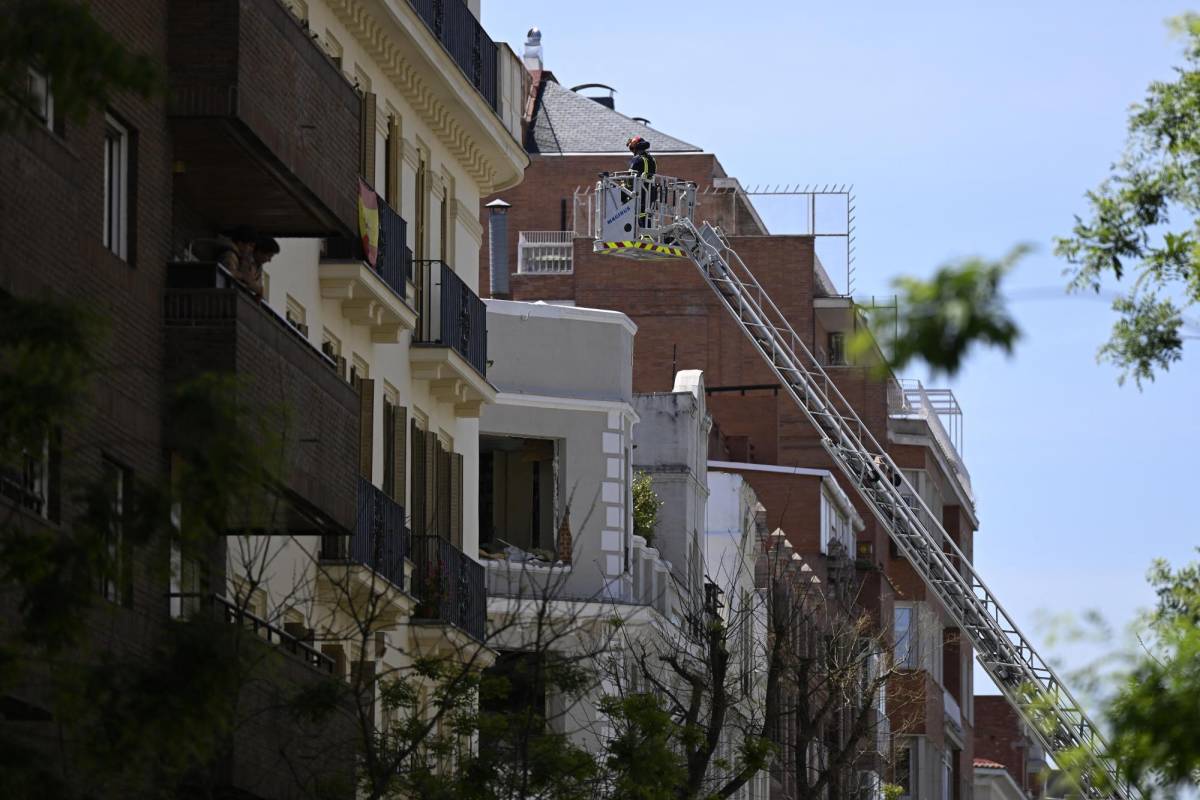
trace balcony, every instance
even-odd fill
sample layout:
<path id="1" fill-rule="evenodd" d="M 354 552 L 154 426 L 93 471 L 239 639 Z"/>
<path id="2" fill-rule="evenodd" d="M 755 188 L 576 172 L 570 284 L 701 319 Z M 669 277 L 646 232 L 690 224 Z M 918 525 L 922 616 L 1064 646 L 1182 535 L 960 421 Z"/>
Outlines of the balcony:
<path id="1" fill-rule="evenodd" d="M 320 556 L 322 561 L 335 562 L 347 562 L 367 567 L 399 589 L 405 588 L 405 560 L 408 556 L 410 534 L 405 525 L 405 512 L 403 507 L 396 503 L 368 480 L 359 477 L 357 517 L 354 533 L 351 537 L 326 536 L 322 539 Z"/>
<path id="2" fill-rule="evenodd" d="M 923 433 L 923 431 L 908 430 L 913 424 L 904 422 L 908 420 L 924 422 L 931 437 L 959 480 L 968 498 L 974 503 L 970 474 L 961 456 L 963 444 L 962 427 L 962 411 L 951 389 L 928 389 L 917 379 L 901 379 L 888 385 L 888 414 L 894 425 L 899 420 L 898 433 Z"/>
<path id="3" fill-rule="evenodd" d="M 478 641 L 484 640 L 486 611 L 487 606 L 483 566 L 452 545 L 450 541 L 434 535 L 417 535 L 412 537 L 411 559 L 414 565 L 411 593 L 417 598 L 418 603 L 412 620 L 447 624 L 464 632 Z"/>
<path id="4" fill-rule="evenodd" d="M 409 4 L 462 71 L 466 77 L 493 110 L 498 110 L 497 46 L 489 36 L 462 0 L 409 0 Z"/>
<path id="5" fill-rule="evenodd" d="M 403 593 L 406 583 L 406 562 L 410 547 L 410 534 L 405 525 L 405 509 L 361 476 L 358 481 L 357 519 L 352 536 L 323 536 L 319 552 L 321 567 L 317 583 L 319 599 L 329 606 L 340 607 L 351 620 L 370 619 L 372 627 L 387 628 L 399 624 L 411 611 L 412 599 Z"/>
<path id="6" fill-rule="evenodd" d="M 410 351 L 410 362 L 414 378 L 431 381 L 432 394 L 441 401 L 454 404 L 457 415 L 465 417 L 478 417 L 483 404 L 493 400 L 497 390 L 486 380 L 487 338 L 485 304 L 449 266 L 438 260 L 414 261 L 419 320 Z"/>
<path id="7" fill-rule="evenodd" d="M 332 682 L 340 680 L 334 660 L 316 650 L 311 641 L 299 639 L 221 595 L 179 593 L 169 595 L 179 625 L 214 625 L 207 642 L 224 658 L 236 660 L 250 670 L 237 685 L 235 695 L 227 699 L 238 708 L 237 724 L 230 730 L 228 743 L 207 773 L 216 797 L 311 797 L 317 786 L 345 787 L 321 795 L 342 800 L 353 800 L 356 726 L 353 699 L 348 693 L 337 691 Z M 318 715 L 289 715 L 283 725 L 279 713 L 281 687 L 292 693 L 328 688 L 334 691 L 322 693 L 334 699 L 331 713 Z M 288 768 L 264 768 L 275 762 Z M 264 752 L 273 759 L 264 762 Z"/>
<path id="8" fill-rule="evenodd" d="M 401 332 L 415 330 L 418 315 L 410 304 L 412 259 L 410 250 L 406 244 L 406 222 L 379 197 L 380 239 L 374 265 L 369 264 L 362 252 L 361 240 L 348 238 L 330 239 L 327 245 L 327 255 L 321 258 L 319 273 L 322 298 L 340 300 L 343 315 L 351 324 L 369 327 L 372 341 L 379 343 L 396 343 Z"/>
<path id="9" fill-rule="evenodd" d="M 357 227 L 356 193 L 360 142 L 360 99 L 339 70 L 278 0 L 171 0 L 167 6 L 169 102 L 167 111 L 171 122 L 175 185 L 189 207 L 214 228 L 231 228 L 239 224 L 254 224 L 262 233 L 278 236 L 320 236 L 353 233 Z"/>
<path id="10" fill-rule="evenodd" d="M 284 453 L 278 479 L 289 500 L 288 533 L 324 534 L 354 530 L 356 516 L 359 434 L 359 400 L 355 390 L 338 377 L 335 365 L 280 316 L 229 279 L 217 264 L 205 262 L 180 262 L 168 266 L 164 305 L 166 360 L 165 375 L 169 384 L 178 384 L 208 373 L 233 374 L 239 378 L 237 401 L 252 414 L 262 414 L 265 436 Z M 179 439 L 181 431 L 168 429 L 168 442 Z"/>
<path id="11" fill-rule="evenodd" d="M 519 233 L 518 252 L 518 274 L 528 275 L 569 274 L 573 272 L 574 233 L 570 231 L 523 231 Z"/>

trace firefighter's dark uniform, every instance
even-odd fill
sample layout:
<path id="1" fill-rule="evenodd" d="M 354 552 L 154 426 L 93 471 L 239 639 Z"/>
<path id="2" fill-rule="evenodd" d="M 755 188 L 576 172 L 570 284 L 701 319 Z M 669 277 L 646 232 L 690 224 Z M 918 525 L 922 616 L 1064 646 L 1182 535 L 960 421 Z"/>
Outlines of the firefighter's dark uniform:
<path id="1" fill-rule="evenodd" d="M 648 151 L 644 150 L 634 156 L 630 163 L 630 170 L 643 179 L 643 183 L 641 191 L 641 211 L 638 216 L 639 227 L 646 225 L 646 213 L 650 205 L 657 199 L 655 190 L 649 185 L 650 181 L 656 174 L 656 161 Z"/>

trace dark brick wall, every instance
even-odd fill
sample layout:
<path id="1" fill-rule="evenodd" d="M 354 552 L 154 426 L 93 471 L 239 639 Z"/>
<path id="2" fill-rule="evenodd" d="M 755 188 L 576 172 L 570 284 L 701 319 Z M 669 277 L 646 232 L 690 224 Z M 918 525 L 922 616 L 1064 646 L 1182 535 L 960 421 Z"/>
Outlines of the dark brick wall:
<path id="1" fill-rule="evenodd" d="M 1027 744 L 1017 712 L 1003 695 L 976 695 L 974 699 L 975 709 L 975 757 L 988 759 L 1002 764 L 1018 784 L 1024 788 L 1030 788 L 1026 764 Z"/>
<path id="2" fill-rule="evenodd" d="M 284 480 L 288 486 L 345 528 L 353 530 L 356 511 L 359 440 L 359 401 L 356 392 L 331 369 L 314 348 L 282 321 L 245 292 L 235 288 L 220 290 L 168 290 L 166 297 L 167 381 L 180 382 L 204 372 L 235 372 L 239 379 L 239 403 L 254 413 L 261 413 L 282 446 Z"/>
<path id="3" fill-rule="evenodd" d="M 131 131 L 136 169 L 130 204 L 131 256 L 123 262 L 102 246 L 104 108 L 82 121 L 68 120 L 61 136 L 36 126 L 0 135 L 0 290 L 22 297 L 36 297 L 71 303 L 103 319 L 106 331 L 94 343 L 99 367 L 84 403 L 84 413 L 63 432 L 63 473 L 75 483 L 99 477 L 104 455 L 130 468 L 134 479 L 165 480 L 168 470 L 163 413 L 165 392 L 164 367 L 163 295 L 166 267 L 173 255 L 173 147 L 164 92 L 145 99 L 118 93 L 107 109 Z M 330 441 L 341 439 L 342 399 L 322 386 L 321 369 L 315 355 L 307 362 L 261 323 L 246 322 L 240 342 L 254 339 L 254 344 L 224 351 L 225 365 L 261 370 L 265 379 L 259 391 L 265 403 L 285 394 L 329 395 L 302 413 L 296 435 L 321 438 L 300 468 L 297 485 L 317 493 L 316 484 L 349 485 L 350 507 L 336 510 L 345 519 L 353 516 L 353 476 L 342 477 L 335 463 L 356 458 L 330 457 L 334 470 L 324 463 Z M 132 554 L 133 600 L 131 608 L 101 602 L 88 624 L 93 643 L 119 659 L 148 653 L 168 620 L 166 543 L 158 542 Z M 91 0 L 88 5 L 99 22 L 129 48 L 151 55 L 166 81 L 168 8 L 159 0 Z M 288 780 L 279 770 L 278 742 L 267 737 L 242 754 L 236 770 L 239 780 L 253 776 Z M 278 125 L 295 135 L 295 112 L 284 113 L 293 96 L 283 92 L 279 98 L 260 97 L 263 114 L 273 102 Z M 255 26 L 260 63 L 280 49 L 269 27 Z M 357 108 L 352 118 L 310 101 L 300 112 L 321 111 L 357 135 Z M 357 153 L 330 152 L 313 161 L 357 159 Z M 197 348 L 221 345 L 223 335 L 215 335 Z M 278 7 L 274 0 L 257 0 L 253 5 Z M 282 725 L 282 720 L 268 716 L 267 727 Z M 66 519 L 78 510 L 68 504 L 63 510 Z M 284 664 L 281 680 L 292 680 Z M 275 729 L 280 738 L 292 730 Z M 182 217 L 195 219 L 185 208 Z"/>
<path id="4" fill-rule="evenodd" d="M 196 200 L 206 200 L 208 214 L 219 227 L 253 219 L 261 230 L 279 235 L 309 232 L 318 236 L 326 226 L 315 222 L 330 213 L 348 233 L 357 230 L 357 177 L 359 172 L 360 100 L 353 86 L 278 0 L 173 0 L 166 6 L 169 38 L 170 115 L 179 138 L 177 160 Z M 272 202 L 294 201 L 298 210 L 285 215 L 252 205 L 264 197 L 248 198 L 252 206 L 246 208 L 236 191 L 258 181 L 258 168 L 269 162 L 264 174 L 281 183 Z M 225 208 L 239 211 L 243 219 L 220 218 Z M 314 219 L 307 225 L 294 218 L 306 209 Z M 196 175 L 198 163 L 211 179 Z M 229 139 L 221 138 L 228 126 Z"/>

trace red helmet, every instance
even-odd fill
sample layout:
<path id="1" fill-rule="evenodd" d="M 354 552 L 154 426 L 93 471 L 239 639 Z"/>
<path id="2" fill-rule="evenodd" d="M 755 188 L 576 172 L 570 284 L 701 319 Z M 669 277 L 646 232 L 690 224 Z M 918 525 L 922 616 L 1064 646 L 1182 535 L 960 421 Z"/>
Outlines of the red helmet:
<path id="1" fill-rule="evenodd" d="M 634 136 L 627 140 L 626 147 L 632 151 L 637 152 L 649 149 L 650 143 L 640 136 Z"/>

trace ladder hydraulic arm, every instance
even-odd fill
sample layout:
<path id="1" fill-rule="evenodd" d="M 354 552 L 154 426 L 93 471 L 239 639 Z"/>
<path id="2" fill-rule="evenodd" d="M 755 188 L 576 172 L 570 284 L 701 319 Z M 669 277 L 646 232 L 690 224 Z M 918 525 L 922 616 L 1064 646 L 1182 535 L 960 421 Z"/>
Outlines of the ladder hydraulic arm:
<path id="1" fill-rule="evenodd" d="M 819 435 L 821 444 L 922 579 L 951 615 L 974 648 L 979 661 L 1051 755 L 1082 751 L 1104 779 L 1084 775 L 1081 788 L 1087 797 L 1132 800 L 1140 797 L 1135 788 L 1123 781 L 1101 735 L 1078 702 L 1029 641 L 862 420 L 717 227 L 694 224 L 695 184 L 658 176 L 646 180 L 629 172 L 602 176 L 597 186 L 595 215 L 596 251 L 640 259 L 686 257 L 691 261 Z"/>

